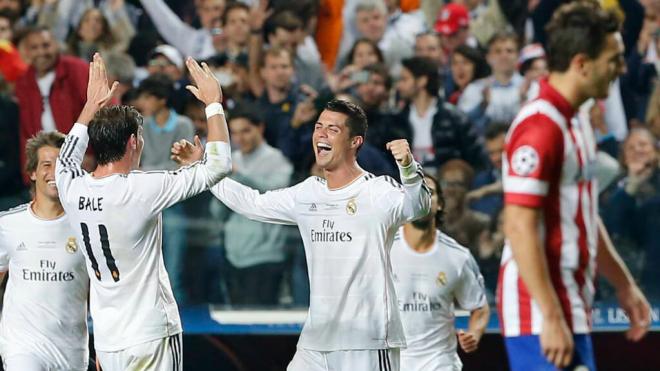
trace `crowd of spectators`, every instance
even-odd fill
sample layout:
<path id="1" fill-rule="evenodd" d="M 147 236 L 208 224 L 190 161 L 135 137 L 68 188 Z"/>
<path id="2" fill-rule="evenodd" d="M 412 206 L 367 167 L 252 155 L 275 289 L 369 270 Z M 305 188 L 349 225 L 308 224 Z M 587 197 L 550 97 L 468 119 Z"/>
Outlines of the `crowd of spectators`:
<path id="1" fill-rule="evenodd" d="M 315 164 L 311 144 L 313 124 L 324 104 L 334 97 L 354 101 L 366 111 L 370 128 L 357 160 L 364 169 L 378 175 L 399 176 L 384 143 L 406 137 L 418 161 L 441 181 L 445 197 L 443 231 L 471 250 L 483 272 L 490 299 L 494 297 L 503 238 L 501 224 L 502 195 L 501 160 L 507 129 L 522 105 L 537 94 L 538 80 L 547 76 L 544 25 L 563 0 L 456 0 L 447 3 L 427 0 L 0 0 L 0 210 L 29 200 L 23 169 L 26 140 L 41 130 L 68 132 L 84 104 L 89 60 L 96 51 L 105 58 L 110 78 L 121 83 L 115 103 L 134 105 L 144 116 L 143 170 L 177 168 L 169 153 L 172 142 L 182 139 L 206 141 L 204 107 L 188 93 L 184 57 L 207 62 L 222 86 L 232 140 L 234 170 L 231 177 L 262 192 L 284 187 L 311 174 L 322 175 Z M 602 4 L 622 16 L 627 72 L 611 86 L 608 99 L 588 102 L 580 111 L 580 119 L 592 124 L 599 146 L 599 161 L 595 169 L 601 186 L 600 211 L 617 247 L 650 299 L 660 301 L 660 281 L 654 267 L 660 263 L 660 239 L 653 234 L 660 229 L 660 82 L 660 0 L 602 0 Z M 205 193 L 163 212 L 164 259 L 178 302 L 183 305 L 211 302 L 237 306 L 305 306 L 309 288 L 301 239 L 294 228 L 256 223 L 236 214 Z M 84 164 L 89 171 L 94 168 L 94 153 L 88 153 Z M 602 289 L 600 299 L 608 300 L 608 289 Z"/>

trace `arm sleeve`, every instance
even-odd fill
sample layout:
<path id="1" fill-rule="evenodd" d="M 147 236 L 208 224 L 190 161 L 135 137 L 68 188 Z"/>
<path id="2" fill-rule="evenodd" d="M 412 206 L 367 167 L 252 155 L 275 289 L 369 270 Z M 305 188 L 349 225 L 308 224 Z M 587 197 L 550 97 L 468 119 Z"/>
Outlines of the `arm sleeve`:
<path id="1" fill-rule="evenodd" d="M 185 56 L 194 56 L 194 46 L 191 42 L 192 35 L 200 31 L 190 26 L 181 20 L 167 5 L 163 0 L 141 0 L 140 2 L 154 24 L 159 33 L 165 40 L 169 44 L 175 47 Z M 210 38 L 210 34 L 207 36 Z"/>
<path id="2" fill-rule="evenodd" d="M 455 291 L 455 298 L 458 305 L 461 309 L 471 311 L 486 305 L 487 299 L 485 294 L 484 281 L 483 277 L 480 272 L 477 264 L 472 255 L 470 255 L 461 272 L 458 284 Z"/>
<path id="3" fill-rule="evenodd" d="M 56 164 L 56 170 L 55 174 L 59 197 L 63 204 L 69 187 L 73 179 L 83 176 L 85 173 L 81 166 L 88 143 L 88 139 L 87 126 L 77 123 L 75 123 L 67 136 L 63 145 L 60 150 Z"/>
<path id="4" fill-rule="evenodd" d="M 392 186 L 387 188 L 387 191 L 378 194 L 379 200 L 376 200 L 376 204 L 384 205 L 388 205 L 388 214 L 393 217 L 393 223 L 398 226 L 427 215 L 430 210 L 431 200 L 431 194 L 429 188 L 425 185 L 422 169 L 417 162 L 413 161 L 408 167 L 399 167 L 400 176 L 402 184 L 389 177 L 384 177 Z"/>
<path id="5" fill-rule="evenodd" d="M 0 226 L 0 272 L 5 272 L 8 270 L 9 260 L 9 256 L 7 248 L 8 247 L 4 237 L 4 231 Z"/>
<path id="6" fill-rule="evenodd" d="M 546 116 L 538 113 L 530 116 L 513 128 L 505 146 L 503 162 L 503 187 L 505 204 L 512 204 L 537 208 L 542 206 L 550 188 L 550 184 L 559 180 L 564 156 L 564 145 L 562 129 Z"/>
<path id="7" fill-rule="evenodd" d="M 229 144 L 225 142 L 207 142 L 204 159 L 174 171 L 159 171 L 130 174 L 140 178 L 140 193 L 143 189 L 148 193 L 143 196 L 152 214 L 156 214 L 178 202 L 184 200 L 207 190 L 226 176 L 231 171 L 231 157 Z"/>
<path id="8" fill-rule="evenodd" d="M 218 199 L 235 212 L 253 220 L 270 223 L 279 224 L 296 225 L 295 210 L 295 194 L 300 188 L 300 184 L 295 186 L 261 194 L 256 190 L 241 184 L 231 179 L 227 178 L 222 181 L 212 188 L 211 191 Z"/>

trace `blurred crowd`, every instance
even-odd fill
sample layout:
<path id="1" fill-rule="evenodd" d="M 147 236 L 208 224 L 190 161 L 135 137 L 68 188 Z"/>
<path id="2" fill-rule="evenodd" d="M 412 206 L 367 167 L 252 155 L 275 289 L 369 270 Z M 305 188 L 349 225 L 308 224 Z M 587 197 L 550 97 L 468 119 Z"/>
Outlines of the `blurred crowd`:
<path id="1" fill-rule="evenodd" d="M 30 200 L 24 171 L 26 140 L 41 130 L 68 132 L 84 104 L 89 60 L 96 51 L 104 56 L 110 78 L 121 83 L 115 104 L 132 104 L 144 115 L 144 147 L 142 170 L 177 168 L 169 156 L 172 143 L 182 138 L 206 140 L 204 106 L 185 90 L 188 80 L 183 60 L 188 56 L 207 62 L 222 86 L 233 148 L 233 178 L 262 192 L 287 186 L 312 174 L 319 175 L 311 147 L 313 124 L 324 104 L 335 96 L 356 102 L 366 111 L 370 128 L 357 160 L 364 169 L 378 175 L 399 176 L 393 160 L 384 147 L 391 139 L 406 138 L 425 170 L 438 176 L 446 198 L 442 230 L 470 249 L 480 266 L 491 300 L 494 294 L 503 242 L 501 160 L 507 129 L 522 105 L 534 96 L 547 73 L 544 26 L 562 0 L 458 0 L 447 3 L 437 0 L 0 0 L 0 210 Z M 600 212 L 619 251 L 651 300 L 660 300 L 660 281 L 652 268 L 660 263 L 660 238 L 652 236 L 660 229 L 660 173 L 659 169 L 660 107 L 660 0 L 603 0 L 602 5 L 615 10 L 622 18 L 627 72 L 612 85 L 607 100 L 587 102 L 579 111 L 594 127 L 599 146 Z M 309 297 L 305 257 L 297 230 L 290 227 L 261 224 L 231 212 L 207 192 L 163 212 L 165 262 L 179 304 L 218 303 L 239 306 L 304 306 Z M 601 300 L 610 300 L 611 290 L 601 284 Z M 86 155 L 85 168 L 94 169 L 94 154 Z"/>

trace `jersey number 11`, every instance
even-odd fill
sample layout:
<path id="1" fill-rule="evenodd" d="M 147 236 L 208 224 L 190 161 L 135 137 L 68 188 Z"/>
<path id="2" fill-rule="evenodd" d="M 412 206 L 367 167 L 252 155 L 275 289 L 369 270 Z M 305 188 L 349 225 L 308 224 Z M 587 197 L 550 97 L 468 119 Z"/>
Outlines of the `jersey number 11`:
<path id="1" fill-rule="evenodd" d="M 101 248 L 105 257 L 108 269 L 110 270 L 112 278 L 116 282 L 120 280 L 120 275 L 110 248 L 107 229 L 102 223 L 98 227 L 101 244 Z M 81 227 L 86 251 L 88 255 L 93 269 L 98 280 L 101 281 L 101 273 L 99 270 L 98 263 L 93 253 L 90 241 L 89 229 L 86 223 L 81 223 Z"/>

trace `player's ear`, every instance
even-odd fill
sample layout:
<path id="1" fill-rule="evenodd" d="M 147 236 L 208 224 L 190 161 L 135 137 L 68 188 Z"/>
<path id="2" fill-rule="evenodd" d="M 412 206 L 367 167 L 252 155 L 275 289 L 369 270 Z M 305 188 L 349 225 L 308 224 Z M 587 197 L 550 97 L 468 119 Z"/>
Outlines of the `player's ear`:
<path id="1" fill-rule="evenodd" d="M 137 148 L 137 138 L 135 134 L 131 134 L 131 135 L 128 142 L 129 145 L 132 150 L 136 150 Z"/>
<path id="2" fill-rule="evenodd" d="M 36 172 L 37 171 L 34 171 L 29 174 L 29 176 L 31 181 L 35 181 L 35 183 L 37 179 Z"/>
<path id="3" fill-rule="evenodd" d="M 364 137 L 360 136 L 353 136 L 355 137 L 351 138 L 351 148 L 358 148 L 362 145 L 364 141 Z"/>

